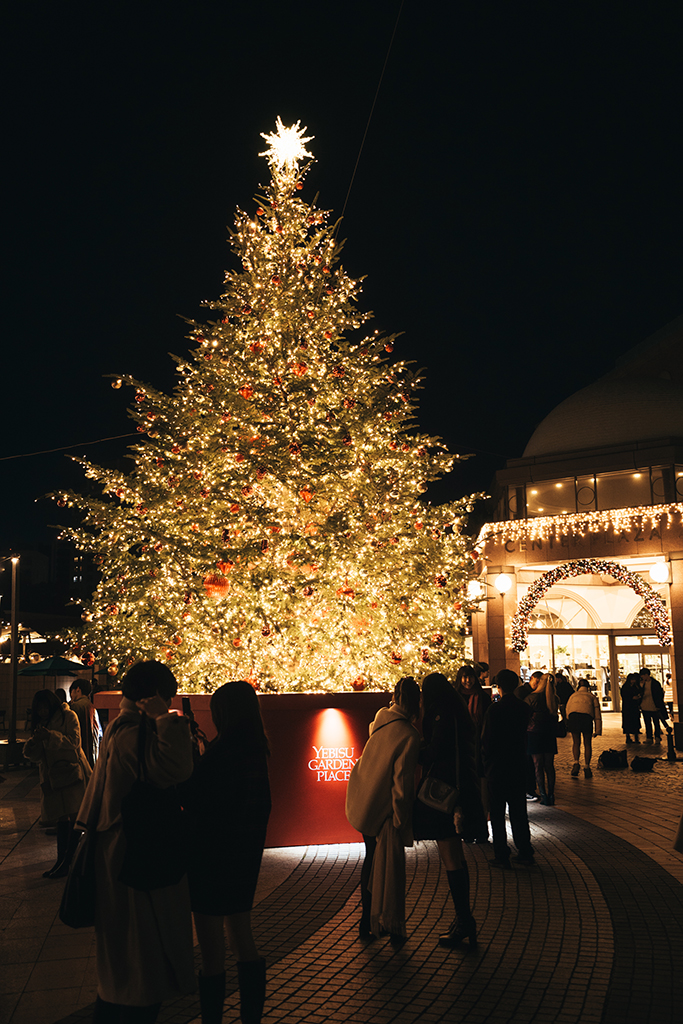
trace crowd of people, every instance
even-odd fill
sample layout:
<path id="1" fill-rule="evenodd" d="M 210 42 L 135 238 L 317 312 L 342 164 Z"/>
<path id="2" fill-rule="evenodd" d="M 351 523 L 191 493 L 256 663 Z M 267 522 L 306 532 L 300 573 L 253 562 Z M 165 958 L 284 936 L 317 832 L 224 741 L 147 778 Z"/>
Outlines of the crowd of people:
<path id="1" fill-rule="evenodd" d="M 67 705 L 54 692 L 43 690 L 34 695 L 31 737 L 23 748 L 26 757 L 40 765 L 42 821 L 57 821 L 58 857 L 47 877 L 66 876 L 75 845 L 74 838 L 84 830 L 95 830 L 95 920 L 98 992 L 92 1020 L 97 1024 L 148 1024 L 156 1020 L 162 1002 L 195 991 L 192 917 L 203 962 L 198 984 L 203 1024 L 220 1024 L 225 996 L 225 935 L 237 961 L 242 1022 L 260 1024 L 266 988 L 265 960 L 258 954 L 251 928 L 251 911 L 261 862 L 271 804 L 267 762 L 269 752 L 256 693 L 246 681 L 229 682 L 214 692 L 209 705 L 217 736 L 205 747 L 185 716 L 169 713 L 178 686 L 172 672 L 158 661 L 136 662 L 123 678 L 120 712 L 93 751 L 94 772 L 81 745 L 99 737 L 95 709 L 78 708 L 83 681 L 71 687 L 72 704 Z"/>
<path id="2" fill-rule="evenodd" d="M 207 745 L 189 718 L 169 712 L 178 685 L 170 669 L 156 661 L 134 663 L 123 678 L 120 712 L 103 735 L 87 681 L 75 680 L 69 695 L 42 689 L 35 694 L 25 756 L 40 766 L 41 820 L 56 823 L 57 859 L 44 877 L 65 878 L 82 830 L 96 832 L 95 860 L 98 991 L 93 1018 L 94 1024 L 141 1024 L 155 1021 L 162 1002 L 194 991 L 192 916 L 201 953 L 199 988 L 203 1024 L 220 1024 L 224 1006 L 226 937 L 237 962 L 242 1022 L 260 1024 L 265 999 L 266 971 L 252 934 L 251 914 L 271 806 L 268 773 L 268 746 L 255 690 L 245 681 L 228 682 L 211 696 L 210 709 L 217 736 Z M 390 706 L 380 709 L 369 728 L 369 738 L 350 775 L 346 799 L 347 818 L 364 839 L 359 937 L 367 942 L 385 935 L 396 948 L 406 943 L 405 848 L 422 839 L 435 841 L 452 900 L 455 918 L 437 942 L 447 948 L 478 940 L 463 842 L 488 843 L 491 823 L 494 866 L 510 871 L 512 861 L 526 868 L 535 863 L 527 810 L 529 798 L 554 806 L 556 737 L 572 733 L 573 777 L 579 777 L 582 744 L 585 777 L 591 777 L 592 737 L 601 733 L 601 704 L 584 678 L 574 687 L 562 673 L 534 672 L 526 682 L 505 668 L 492 680 L 497 699 L 484 686 L 488 665 L 462 666 L 453 681 L 438 673 L 427 674 L 420 686 L 411 676 L 398 680 Z M 622 685 L 622 718 L 626 741 L 637 740 L 642 716 L 648 740 L 661 738 L 661 723 L 668 727 L 662 687 L 645 668 Z M 507 843 L 506 812 L 509 816 L 516 855 Z"/>

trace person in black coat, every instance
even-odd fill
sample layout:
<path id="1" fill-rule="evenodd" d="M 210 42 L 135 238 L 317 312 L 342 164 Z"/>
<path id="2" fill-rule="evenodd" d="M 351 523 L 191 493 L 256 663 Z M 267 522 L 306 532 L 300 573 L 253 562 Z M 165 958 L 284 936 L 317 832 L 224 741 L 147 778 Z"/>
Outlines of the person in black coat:
<path id="1" fill-rule="evenodd" d="M 621 688 L 622 720 L 622 729 L 626 738 L 626 743 L 639 742 L 639 736 L 641 724 L 641 713 L 640 706 L 644 689 L 638 673 L 629 673 Z"/>
<path id="2" fill-rule="evenodd" d="M 430 775 L 459 789 L 460 800 L 457 812 L 462 820 L 464 829 L 480 827 L 483 811 L 475 763 L 474 724 L 464 702 L 444 675 L 432 672 L 422 682 L 423 732 L 424 741 L 418 758 L 425 775 Z M 414 809 L 413 825 L 414 839 L 435 839 L 444 866 L 457 917 L 447 932 L 439 937 L 439 945 L 453 947 L 469 937 L 470 944 L 476 943 L 476 925 L 470 909 L 469 874 L 453 815 L 429 807 L 420 801 L 419 790 Z"/>
<path id="3" fill-rule="evenodd" d="M 527 742 L 527 728 L 532 712 L 528 704 L 516 697 L 514 691 L 520 684 L 519 678 L 512 670 L 503 669 L 495 677 L 494 684 L 502 694 L 501 699 L 491 704 L 484 718 L 481 747 L 483 764 L 487 782 L 495 859 L 493 863 L 505 869 L 510 868 L 510 850 L 507 844 L 505 817 L 507 804 L 514 840 L 518 853 L 514 860 L 521 864 L 532 865 L 534 861 L 526 804 Z"/>
<path id="4" fill-rule="evenodd" d="M 210 708 L 217 735 L 198 762 L 182 793 L 191 843 L 189 878 L 191 902 L 202 959 L 202 971 L 199 980 L 203 1024 L 221 1022 L 225 990 L 225 931 L 237 962 L 241 1004 L 241 1019 L 247 1024 L 259 1024 L 265 999 L 265 960 L 259 956 L 251 928 L 251 911 L 261 863 L 271 805 L 267 760 L 269 751 L 255 691 L 246 681 L 234 681 L 221 686 L 211 697 Z"/>

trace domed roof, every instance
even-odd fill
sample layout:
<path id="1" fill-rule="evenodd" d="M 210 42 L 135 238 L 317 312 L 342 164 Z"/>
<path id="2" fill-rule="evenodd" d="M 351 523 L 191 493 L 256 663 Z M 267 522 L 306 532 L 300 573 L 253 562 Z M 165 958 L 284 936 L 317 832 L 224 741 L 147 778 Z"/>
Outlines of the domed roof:
<path id="1" fill-rule="evenodd" d="M 613 371 L 572 395 L 551 411 L 536 429 L 525 449 L 523 458 L 531 458 L 667 438 L 683 438 L 683 316 L 622 356 Z"/>

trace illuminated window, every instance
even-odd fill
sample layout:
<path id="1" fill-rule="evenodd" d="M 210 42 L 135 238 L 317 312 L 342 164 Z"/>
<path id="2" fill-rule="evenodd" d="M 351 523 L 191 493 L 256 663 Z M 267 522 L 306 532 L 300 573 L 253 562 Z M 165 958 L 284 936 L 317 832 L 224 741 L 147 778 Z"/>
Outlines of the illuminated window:
<path id="1" fill-rule="evenodd" d="M 628 472 L 601 473 L 596 475 L 597 491 L 597 506 L 599 510 L 647 505 L 651 504 L 649 472 L 645 471 L 640 473 Z"/>

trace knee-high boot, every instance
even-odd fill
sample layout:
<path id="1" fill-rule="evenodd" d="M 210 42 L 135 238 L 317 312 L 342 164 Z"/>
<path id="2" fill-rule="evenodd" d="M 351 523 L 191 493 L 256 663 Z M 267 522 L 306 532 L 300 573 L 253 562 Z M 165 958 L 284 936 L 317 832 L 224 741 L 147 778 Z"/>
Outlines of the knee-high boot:
<path id="1" fill-rule="evenodd" d="M 61 820 L 57 822 L 57 858 L 54 865 L 47 871 L 43 873 L 43 877 L 48 878 L 59 877 L 56 873 L 62 864 L 69 846 L 69 841 L 73 830 L 73 826 L 71 822 L 67 820 Z"/>
<path id="2" fill-rule="evenodd" d="M 92 1024 L 119 1024 L 120 1020 L 120 1005 L 103 1001 L 98 995 L 96 999 L 92 1019 Z"/>
<path id="3" fill-rule="evenodd" d="M 198 977 L 202 1024 L 221 1024 L 225 995 L 225 971 L 217 975 L 204 976 L 200 973 Z"/>
<path id="4" fill-rule="evenodd" d="M 265 999 L 266 981 L 266 963 L 264 957 L 254 961 L 237 961 L 240 996 L 240 1012 L 242 1024 L 260 1024 L 262 1017 Z"/>
<path id="5" fill-rule="evenodd" d="M 456 920 L 447 933 L 439 937 L 439 945 L 450 947 L 460 944 L 467 937 L 471 946 L 476 944 L 476 923 L 472 915 L 470 905 L 470 887 L 468 866 L 465 862 L 462 868 L 446 872 L 450 890 L 456 913 Z"/>
<path id="6" fill-rule="evenodd" d="M 155 1024 L 161 1006 L 161 1002 L 156 1004 L 147 1006 L 130 1006 L 122 1005 L 120 1008 L 120 1024 Z"/>

